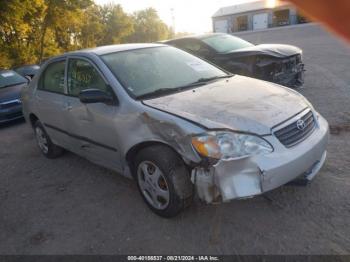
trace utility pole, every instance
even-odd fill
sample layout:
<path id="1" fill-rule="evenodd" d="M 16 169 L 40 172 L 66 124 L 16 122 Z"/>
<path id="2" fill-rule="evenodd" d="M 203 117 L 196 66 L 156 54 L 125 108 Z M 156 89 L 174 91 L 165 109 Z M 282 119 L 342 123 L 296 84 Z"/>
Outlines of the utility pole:
<path id="1" fill-rule="evenodd" d="M 175 22 L 175 10 L 176 9 L 172 8 L 169 10 L 171 11 L 172 23 L 172 28 L 175 36 L 176 33 Z"/>

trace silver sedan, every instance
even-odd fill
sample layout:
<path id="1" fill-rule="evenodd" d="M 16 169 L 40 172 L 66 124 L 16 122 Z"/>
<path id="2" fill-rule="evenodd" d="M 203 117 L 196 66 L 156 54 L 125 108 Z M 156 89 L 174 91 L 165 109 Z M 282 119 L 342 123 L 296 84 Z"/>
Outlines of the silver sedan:
<path id="1" fill-rule="evenodd" d="M 68 53 L 48 60 L 27 88 L 22 91 L 22 96 L 24 116 L 34 129 L 39 147 L 44 155 L 49 158 L 59 157 L 66 149 L 103 166 L 135 179 L 143 199 L 154 212 L 165 217 L 175 216 L 191 203 L 195 191 L 204 202 L 211 203 L 255 196 L 276 188 L 296 179 L 312 180 L 325 162 L 328 136 L 328 123 L 302 95 L 288 88 L 267 82 L 228 73 L 198 58 L 176 48 L 158 44 L 133 44 L 109 46 Z"/>

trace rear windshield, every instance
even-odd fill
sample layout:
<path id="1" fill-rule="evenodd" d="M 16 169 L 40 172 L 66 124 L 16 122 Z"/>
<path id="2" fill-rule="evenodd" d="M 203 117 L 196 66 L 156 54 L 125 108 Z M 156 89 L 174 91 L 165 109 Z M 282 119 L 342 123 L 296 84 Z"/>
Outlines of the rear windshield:
<path id="1" fill-rule="evenodd" d="M 10 86 L 26 83 L 28 82 L 26 78 L 23 77 L 17 73 L 11 70 L 2 70 L 4 71 L 0 71 L 0 88 L 4 88 Z"/>
<path id="2" fill-rule="evenodd" d="M 254 46 L 254 45 L 240 38 L 231 35 L 225 34 L 221 34 L 223 35 L 216 35 L 212 36 L 202 39 L 206 44 L 210 46 L 218 52 L 220 53 L 224 53 L 232 51 L 239 49 L 250 47 Z"/>

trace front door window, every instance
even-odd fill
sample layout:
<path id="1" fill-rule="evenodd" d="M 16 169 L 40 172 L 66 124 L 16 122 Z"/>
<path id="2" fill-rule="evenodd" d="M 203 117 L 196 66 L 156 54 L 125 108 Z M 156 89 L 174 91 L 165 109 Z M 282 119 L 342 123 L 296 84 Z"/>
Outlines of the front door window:
<path id="1" fill-rule="evenodd" d="M 69 59 L 68 74 L 68 94 L 71 96 L 78 96 L 81 91 L 88 89 L 98 89 L 107 93 L 110 93 L 110 89 L 94 66 L 93 66 L 87 61 L 80 59 Z"/>

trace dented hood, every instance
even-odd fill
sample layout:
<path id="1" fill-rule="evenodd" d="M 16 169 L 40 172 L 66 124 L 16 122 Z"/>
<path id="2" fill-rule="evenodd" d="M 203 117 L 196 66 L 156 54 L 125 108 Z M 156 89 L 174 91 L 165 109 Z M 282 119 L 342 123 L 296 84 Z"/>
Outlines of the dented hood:
<path id="1" fill-rule="evenodd" d="M 287 88 L 263 81 L 237 75 L 229 79 L 218 81 L 199 88 L 148 100 L 143 101 L 144 104 L 160 110 L 174 114 L 204 126 L 209 129 L 222 128 L 248 132 L 263 135 L 271 133 L 271 128 L 300 112 L 308 107 L 306 100 L 298 93 Z"/>
<path id="2" fill-rule="evenodd" d="M 302 52 L 300 48 L 293 46 L 289 45 L 275 44 L 260 44 L 262 45 L 258 45 L 250 47 L 239 49 L 226 53 L 225 55 L 239 56 L 252 55 L 266 55 L 281 58 L 292 56 L 298 54 Z"/>

